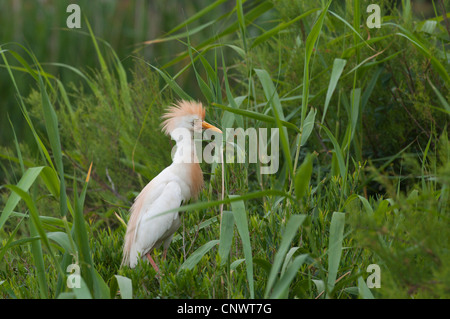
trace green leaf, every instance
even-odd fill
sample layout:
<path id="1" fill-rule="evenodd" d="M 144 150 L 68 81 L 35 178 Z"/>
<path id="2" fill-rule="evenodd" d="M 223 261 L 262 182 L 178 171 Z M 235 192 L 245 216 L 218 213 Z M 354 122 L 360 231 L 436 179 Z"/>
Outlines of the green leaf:
<path id="1" fill-rule="evenodd" d="M 244 50 L 247 51 L 247 47 L 246 40 L 247 36 L 246 35 L 246 26 L 244 14 L 242 4 L 243 4 L 243 0 L 236 0 L 236 9 L 238 20 L 239 26 L 240 32 L 241 30 L 243 44 L 244 46 Z"/>
<path id="2" fill-rule="evenodd" d="M 147 62 L 144 62 L 148 65 L 157 71 L 161 76 L 170 88 L 177 94 L 180 99 L 188 100 L 192 100 L 192 99 L 176 82 L 174 78 L 172 78 L 163 71 L 154 66 Z"/>
<path id="3" fill-rule="evenodd" d="M 298 270 L 304 263 L 308 255 L 305 254 L 298 256 L 294 259 L 280 279 L 274 287 L 270 298 L 286 298 L 290 283 L 291 283 L 298 271 Z"/>
<path id="4" fill-rule="evenodd" d="M 327 297 L 331 293 L 334 287 L 337 276 L 338 271 L 342 252 L 342 248 L 343 234 L 345 222 L 345 214 L 340 212 L 334 212 L 332 216 L 330 228 L 329 242 L 328 249 L 328 267 L 327 290 Z"/>
<path id="5" fill-rule="evenodd" d="M 378 79 L 384 68 L 383 64 L 377 68 L 375 72 L 371 78 L 362 96 L 361 107 L 362 112 L 363 112 L 368 101 L 368 100 L 372 93 Z"/>
<path id="6" fill-rule="evenodd" d="M 450 105 L 446 99 L 443 96 L 437 88 L 433 85 L 432 81 L 427 77 L 427 80 L 429 84 L 435 93 L 439 100 L 443 106 L 447 113 L 448 114 L 450 114 Z"/>
<path id="7" fill-rule="evenodd" d="M 221 265 L 225 264 L 229 257 L 231 247 L 232 243 L 234 228 L 234 222 L 233 213 L 230 211 L 223 211 L 221 224 L 219 249 L 218 252 L 220 257 Z"/>
<path id="8" fill-rule="evenodd" d="M 60 183 L 58 177 L 58 176 L 55 170 L 49 167 L 44 167 L 41 172 L 40 175 L 50 193 L 57 199 L 59 198 L 60 190 Z"/>
<path id="9" fill-rule="evenodd" d="M 331 98 L 336 87 L 340 77 L 347 62 L 347 60 L 336 58 L 333 63 L 333 67 L 328 88 L 324 105 L 324 109 L 321 122 L 323 124 Z"/>
<path id="10" fill-rule="evenodd" d="M 295 193 L 298 200 L 299 200 L 305 195 L 310 182 L 311 177 L 313 168 L 313 161 L 314 157 L 312 154 L 308 154 L 305 159 L 301 166 L 299 168 L 296 174 L 295 179 Z"/>
<path id="11" fill-rule="evenodd" d="M 359 277 L 358 280 L 358 284 L 359 296 L 363 299 L 374 299 L 374 297 L 372 293 L 369 288 L 368 288 L 366 283 L 362 277 Z"/>
<path id="12" fill-rule="evenodd" d="M 302 100 L 301 117 L 301 123 L 300 127 L 303 128 L 305 118 L 308 104 L 309 96 L 309 87 L 310 81 L 309 66 L 314 47 L 315 46 L 320 34 L 324 20 L 328 11 L 328 9 L 332 1 L 330 0 L 322 11 L 312 29 L 306 40 L 305 49 L 304 67 L 303 82 Z"/>
<path id="13" fill-rule="evenodd" d="M 56 168 L 58 172 L 59 178 L 59 186 L 60 190 L 59 194 L 60 208 L 60 212 L 61 216 L 65 216 L 67 212 L 67 201 L 65 189 L 64 170 L 62 158 L 62 154 L 60 138 L 58 128 L 58 122 L 56 113 L 51 103 L 46 90 L 43 83 L 41 76 L 39 76 L 39 83 L 42 101 L 43 112 L 44 116 L 44 120 L 48 138 L 52 149 Z"/>
<path id="14" fill-rule="evenodd" d="M 304 123 L 303 130 L 301 136 L 301 141 L 300 146 L 304 146 L 309 138 L 311 134 L 314 127 L 315 119 L 317 111 L 317 109 L 311 109 L 306 118 Z"/>
<path id="15" fill-rule="evenodd" d="M 436 57 L 429 49 L 433 46 L 421 39 L 417 37 L 409 31 L 401 26 L 393 23 L 385 23 L 381 26 L 388 25 L 392 25 L 398 27 L 404 32 L 399 32 L 395 34 L 405 38 L 413 44 L 424 56 L 428 58 L 433 66 L 440 75 L 447 85 L 450 83 L 450 76 L 447 71 L 447 70 L 440 62 Z"/>
<path id="16" fill-rule="evenodd" d="M 281 274 L 282 276 L 285 272 L 287 267 L 291 261 L 292 257 L 294 254 L 300 247 L 292 247 L 286 255 L 281 271 Z"/>
<path id="17" fill-rule="evenodd" d="M 168 32 L 167 32 L 166 36 L 175 32 L 194 22 L 199 20 L 202 16 L 204 16 L 209 13 L 218 6 L 223 3 L 227 1 L 228 0 L 218 0 L 197 12 L 196 13 L 185 20 L 180 24 L 175 27 Z"/>
<path id="18" fill-rule="evenodd" d="M 365 209 L 368 214 L 372 214 L 373 212 L 373 210 L 370 204 L 366 198 L 359 195 L 358 196 L 358 197 L 362 203 Z"/>
<path id="19" fill-rule="evenodd" d="M 96 269 L 92 267 L 91 269 L 92 269 L 94 280 L 94 284 L 93 288 L 94 292 L 94 297 L 97 299 L 109 299 L 110 295 L 110 290 L 108 286 Z"/>
<path id="20" fill-rule="evenodd" d="M 242 242 L 244 253 L 246 265 L 247 273 L 247 278 L 249 286 L 250 294 L 250 298 L 253 299 L 254 297 L 254 292 L 253 269 L 253 260 L 249 233 L 248 226 L 247 215 L 243 201 L 234 201 L 236 202 L 231 202 L 232 210 L 235 222 Z M 230 195 L 229 198 L 236 198 L 236 195 Z"/>
<path id="21" fill-rule="evenodd" d="M 260 69 L 255 69 L 255 73 L 256 73 L 263 87 L 264 93 L 269 105 L 270 105 L 275 118 L 275 122 L 279 130 L 282 147 L 290 173 L 293 174 L 293 168 L 289 144 L 289 137 L 287 133 L 287 129 L 283 126 L 281 121 L 285 121 L 283 110 L 278 94 L 270 76 L 266 70 Z"/>
<path id="22" fill-rule="evenodd" d="M 20 109 L 27 123 L 30 128 L 37 145 L 40 153 L 43 160 L 46 161 L 54 168 L 53 163 L 47 150 L 45 146 L 36 131 L 34 127 L 28 112 L 21 94 L 19 90 L 13 74 L 11 70 L 12 68 L 9 64 L 4 53 L 0 52 L 4 61 L 18 97 Z M 33 76 L 33 78 L 37 80 L 36 71 L 32 70 L 28 63 L 15 52 L 10 50 L 7 51 L 10 53 L 26 68 L 28 73 Z M 17 43 L 15 43 L 25 51 L 31 56 L 33 55 L 24 47 Z"/>
<path id="23" fill-rule="evenodd" d="M 51 240 L 57 243 L 63 250 L 63 252 L 66 252 L 71 254 L 75 253 L 72 249 L 70 241 L 67 234 L 64 232 L 49 232 L 51 233 L 47 233 L 47 237 Z"/>
<path id="24" fill-rule="evenodd" d="M 27 169 L 16 186 L 26 192 L 35 181 L 36 179 L 42 171 L 44 167 L 34 167 Z M 14 192 L 12 192 L 7 201 L 2 213 L 0 217 L 0 231 L 4 224 L 9 217 L 20 200 L 20 196 Z"/>
<path id="25" fill-rule="evenodd" d="M 240 26 L 239 21 L 236 21 L 224 29 L 220 34 L 214 34 L 214 36 L 204 41 L 195 48 L 200 51 L 201 50 L 208 47 L 211 48 L 211 43 L 215 42 L 222 38 L 239 30 Z M 275 5 L 269 1 L 264 1 L 255 7 L 248 11 L 245 15 L 245 25 L 249 25 L 249 24 L 269 10 Z M 162 69 L 165 69 L 179 62 L 187 57 L 188 53 L 181 54 L 181 55 L 162 66 Z M 230 16 L 230 13 L 228 13 L 217 19 L 226 18 Z"/>
<path id="26" fill-rule="evenodd" d="M 232 271 L 236 270 L 236 269 L 239 265 L 245 261 L 245 259 L 237 259 L 239 260 L 235 260 L 232 264 L 231 262 L 230 269 L 230 270 L 234 270 Z"/>
<path id="27" fill-rule="evenodd" d="M 39 239 L 31 242 L 31 250 L 33 257 L 36 274 L 37 280 L 39 287 L 39 293 L 41 299 L 48 299 L 48 286 L 46 278 L 46 274 L 41 243 Z M 36 229 L 36 225 L 34 225 L 32 220 L 29 221 L 30 236 L 35 237 L 38 235 L 38 231 Z"/>
<path id="28" fill-rule="evenodd" d="M 37 274 L 40 290 L 40 294 L 42 298 L 46 298 L 48 296 L 47 285 L 45 275 L 46 273 L 44 267 L 41 242 L 45 245 L 56 267 L 60 274 L 63 272 L 52 250 L 45 232 L 41 223 L 37 209 L 34 202 L 29 194 L 23 189 L 15 185 L 4 185 L 18 195 L 26 204 L 29 210 L 31 218 L 29 224 L 31 237 L 40 236 L 40 241 L 31 241 L 32 251 L 34 257 L 37 270 Z"/>
<path id="29" fill-rule="evenodd" d="M 243 201 L 262 197 L 269 196 L 279 196 L 290 199 L 295 204 L 295 199 L 291 196 L 285 192 L 277 190 L 265 190 L 263 191 L 259 191 L 250 193 L 240 196 L 231 196 L 228 198 L 223 199 L 225 200 L 199 202 L 191 204 L 180 206 L 182 207 L 172 209 L 161 213 L 155 216 L 155 217 L 159 216 L 173 212 L 179 212 L 195 210 L 206 209 L 206 208 L 218 206 L 222 204 L 227 204 L 242 200 Z"/>
<path id="30" fill-rule="evenodd" d="M 205 254 L 220 242 L 219 240 L 212 240 L 202 246 L 192 253 L 180 267 L 179 272 L 186 269 L 191 270 L 197 265 Z"/>
<path id="31" fill-rule="evenodd" d="M 306 218 L 306 215 L 292 215 L 286 225 L 285 229 L 283 233 L 282 240 L 279 248 L 275 256 L 274 262 L 271 269 L 268 279 L 265 292 L 265 298 L 267 298 L 275 283 L 280 269 L 284 260 L 289 247 L 293 239 L 299 228 Z"/>
<path id="32" fill-rule="evenodd" d="M 9 237 L 6 243 L 5 243 L 0 251 L 0 260 L 3 260 L 4 256 L 5 255 L 7 250 L 11 247 L 17 242 L 20 241 L 20 240 L 13 242 L 13 240 L 15 236 L 18 231 L 20 226 L 22 223 L 24 219 L 23 217 L 17 224 L 11 235 Z"/>
<path id="33" fill-rule="evenodd" d="M 132 280 L 127 277 L 122 276 L 118 275 L 113 275 L 110 289 L 111 293 L 111 298 L 114 298 L 118 290 L 120 291 L 121 298 L 124 299 L 131 299 L 133 298 L 132 293 Z"/>
<path id="34" fill-rule="evenodd" d="M 92 299 L 92 296 L 86 283 L 80 275 L 80 286 L 79 288 L 73 287 L 72 290 L 77 300 L 78 299 Z M 61 295 L 61 294 L 59 295 L 60 297 Z M 62 296 L 63 298 L 64 296 L 64 295 Z"/>
<path id="35" fill-rule="evenodd" d="M 244 116 L 250 118 L 264 122 L 269 123 L 276 124 L 276 120 L 275 117 L 270 116 L 256 112 L 242 109 L 239 109 L 223 105 L 216 103 L 212 103 L 213 106 L 216 106 L 226 111 Z M 281 124 L 286 127 L 296 131 L 297 133 L 301 133 L 297 126 L 289 122 L 285 121 L 280 121 Z"/>
<path id="36" fill-rule="evenodd" d="M 279 24 L 275 27 L 270 30 L 267 30 L 262 33 L 262 35 L 258 36 L 253 42 L 251 46 L 252 48 L 267 40 L 271 38 L 277 34 L 281 31 L 287 28 L 293 24 L 294 23 L 302 19 L 319 10 L 321 10 L 317 8 L 308 11 L 302 14 L 287 22 L 283 22 Z"/>
<path id="37" fill-rule="evenodd" d="M 325 131 L 328 136 L 334 147 L 334 153 L 336 156 L 337 161 L 340 174 L 343 180 L 347 179 L 346 178 L 346 166 L 343 153 L 339 144 L 333 135 L 329 130 L 329 129 L 322 125 L 321 126 Z"/>
<path id="38" fill-rule="evenodd" d="M 213 91 L 208 85 L 202 78 L 200 74 L 197 71 L 194 60 L 192 51 L 192 47 L 190 41 L 189 34 L 188 36 L 188 42 L 187 44 L 188 48 L 188 52 L 191 59 L 191 64 L 193 68 L 199 87 L 203 94 L 206 98 L 208 102 L 208 104 L 213 102 L 214 100 L 214 96 Z"/>

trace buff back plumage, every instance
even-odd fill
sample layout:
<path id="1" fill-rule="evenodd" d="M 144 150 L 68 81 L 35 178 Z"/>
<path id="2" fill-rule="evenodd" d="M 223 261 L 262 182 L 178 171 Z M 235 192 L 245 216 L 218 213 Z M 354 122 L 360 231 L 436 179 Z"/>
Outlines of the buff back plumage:
<path id="1" fill-rule="evenodd" d="M 176 128 L 178 121 L 181 117 L 192 115 L 197 115 L 203 121 L 205 117 L 205 110 L 200 102 L 181 100 L 176 103 L 168 108 L 168 111 L 161 117 L 165 120 L 162 122 L 163 128 L 162 129 L 164 133 L 168 135 Z"/>

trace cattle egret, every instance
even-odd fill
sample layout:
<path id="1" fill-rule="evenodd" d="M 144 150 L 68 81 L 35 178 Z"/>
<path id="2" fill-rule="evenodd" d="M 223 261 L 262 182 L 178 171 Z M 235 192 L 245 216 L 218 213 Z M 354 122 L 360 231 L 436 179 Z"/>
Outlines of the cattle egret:
<path id="1" fill-rule="evenodd" d="M 176 149 L 173 159 L 173 163 L 162 171 L 146 185 L 136 198 L 130 210 L 131 215 L 128 223 L 123 250 L 123 256 L 122 265 L 127 265 L 134 269 L 140 257 L 146 257 L 158 274 L 159 270 L 150 253 L 162 245 L 164 246 L 163 259 L 166 258 L 167 250 L 174 234 L 181 224 L 178 212 L 160 214 L 167 211 L 178 208 L 182 203 L 197 196 L 203 185 L 203 176 L 198 160 L 191 160 L 195 158 L 193 132 L 208 129 L 222 133 L 219 129 L 205 122 L 205 110 L 201 103 L 189 101 L 180 101 L 176 105 L 169 107 L 168 112 L 163 115 L 163 132 L 176 141 Z M 189 134 L 183 134 L 180 138 L 180 131 Z"/>

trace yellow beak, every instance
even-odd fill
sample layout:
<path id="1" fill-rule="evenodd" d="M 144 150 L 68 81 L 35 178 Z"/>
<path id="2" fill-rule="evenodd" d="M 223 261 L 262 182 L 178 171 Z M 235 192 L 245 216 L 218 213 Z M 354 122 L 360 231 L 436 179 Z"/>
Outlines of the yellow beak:
<path id="1" fill-rule="evenodd" d="M 222 133 L 222 131 L 216 127 L 204 121 L 202 121 L 202 128 L 205 129 L 210 129 L 217 132 Z"/>

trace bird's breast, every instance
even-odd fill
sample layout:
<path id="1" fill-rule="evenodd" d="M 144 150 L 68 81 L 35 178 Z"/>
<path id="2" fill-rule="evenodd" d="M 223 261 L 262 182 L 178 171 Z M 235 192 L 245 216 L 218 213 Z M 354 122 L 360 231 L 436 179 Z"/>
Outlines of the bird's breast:
<path id="1" fill-rule="evenodd" d="M 191 198 L 197 198 L 198 194 L 203 186 L 203 174 L 201 169 L 199 163 L 173 163 L 172 166 L 173 172 L 179 179 L 181 186 L 183 197 L 187 200 Z"/>

